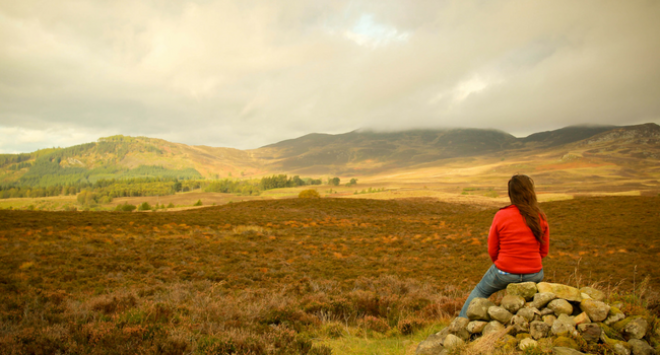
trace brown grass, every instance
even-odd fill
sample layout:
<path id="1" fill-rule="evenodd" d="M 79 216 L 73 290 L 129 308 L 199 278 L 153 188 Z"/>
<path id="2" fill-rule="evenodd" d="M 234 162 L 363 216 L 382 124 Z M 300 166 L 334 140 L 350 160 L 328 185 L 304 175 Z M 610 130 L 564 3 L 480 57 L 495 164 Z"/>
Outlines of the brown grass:
<path id="1" fill-rule="evenodd" d="M 412 332 L 425 324 L 455 316 L 468 293 L 491 263 L 486 253 L 486 233 L 496 209 L 422 199 L 388 201 L 335 199 L 294 199 L 246 202 L 187 211 L 156 213 L 0 211 L 0 349 L 13 349 L 4 353 L 185 353 L 215 353 L 234 349 L 239 353 L 267 353 L 274 343 L 284 352 L 307 352 L 325 324 L 336 323 L 389 336 Z M 644 305 L 660 310 L 657 293 L 660 283 L 655 260 L 660 253 L 660 197 L 598 197 L 543 203 L 551 228 L 551 253 L 544 262 L 547 281 L 584 285 L 595 284 L 613 296 L 632 292 L 639 304 L 630 307 L 631 312 Z"/>

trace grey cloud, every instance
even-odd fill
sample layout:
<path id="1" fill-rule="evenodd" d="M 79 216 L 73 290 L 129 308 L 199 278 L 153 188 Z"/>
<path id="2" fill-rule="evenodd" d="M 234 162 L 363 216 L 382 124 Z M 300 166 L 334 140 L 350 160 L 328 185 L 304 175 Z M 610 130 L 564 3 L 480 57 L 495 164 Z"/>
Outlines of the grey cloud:
<path id="1" fill-rule="evenodd" d="M 0 149 L 11 152 L 37 146 L 50 147 L 53 142 L 76 144 L 97 134 L 147 135 L 190 144 L 252 148 L 312 132 L 341 133 L 359 128 L 388 129 L 467 126 L 481 128 L 496 128 L 518 135 L 580 123 L 625 124 L 660 121 L 660 35 L 660 4 L 653 1 L 555 1 L 551 2 L 487 1 L 277 1 L 225 1 L 41 2 L 26 0 L 0 3 L 0 128 L 47 132 L 39 142 L 4 144 Z M 78 130 L 84 134 L 58 133 Z"/>

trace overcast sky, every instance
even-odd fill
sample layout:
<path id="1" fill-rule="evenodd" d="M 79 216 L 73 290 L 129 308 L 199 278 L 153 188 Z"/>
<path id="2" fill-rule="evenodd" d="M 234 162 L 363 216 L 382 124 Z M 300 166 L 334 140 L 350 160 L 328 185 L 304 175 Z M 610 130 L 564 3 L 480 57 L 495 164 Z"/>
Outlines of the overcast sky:
<path id="1" fill-rule="evenodd" d="M 386 130 L 453 127 L 496 128 L 519 136 L 581 123 L 624 125 L 660 121 L 660 1 L 614 0 L 610 1 L 380 0 L 367 1 L 317 0 L 237 1 L 90 0 L 68 1 L 0 0 L 0 153 L 26 152 L 48 147 L 73 145 L 116 134 L 149 136 L 182 143 L 241 148 L 253 148 L 310 133 L 342 133 L 364 127 Z"/>

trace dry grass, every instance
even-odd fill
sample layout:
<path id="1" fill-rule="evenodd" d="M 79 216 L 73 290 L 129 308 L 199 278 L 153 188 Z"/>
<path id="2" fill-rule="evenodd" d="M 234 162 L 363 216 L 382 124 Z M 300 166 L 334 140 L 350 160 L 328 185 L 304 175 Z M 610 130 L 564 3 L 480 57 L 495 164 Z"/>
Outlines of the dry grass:
<path id="1" fill-rule="evenodd" d="M 290 199 L 240 203 L 180 212 L 151 213 L 0 211 L 0 348 L 14 349 L 16 354 L 36 352 L 141 353 L 220 352 L 225 346 L 258 353 L 276 339 L 286 339 L 282 352 L 308 346 L 314 337 L 324 337 L 324 325 L 338 323 L 353 337 L 400 339 L 403 333 L 417 334 L 426 325 L 453 317 L 460 309 L 467 294 L 490 264 L 486 251 L 486 233 L 496 209 L 424 199 L 407 199 L 391 201 L 335 199 Z M 660 198 L 645 197 L 602 197 L 542 203 L 551 225 L 551 254 L 545 261 L 546 281 L 586 285 L 597 283 L 612 297 L 631 292 L 637 303 L 630 312 L 644 305 L 660 310 L 656 256 L 660 254 Z M 393 342 L 403 352 L 412 345 Z"/>

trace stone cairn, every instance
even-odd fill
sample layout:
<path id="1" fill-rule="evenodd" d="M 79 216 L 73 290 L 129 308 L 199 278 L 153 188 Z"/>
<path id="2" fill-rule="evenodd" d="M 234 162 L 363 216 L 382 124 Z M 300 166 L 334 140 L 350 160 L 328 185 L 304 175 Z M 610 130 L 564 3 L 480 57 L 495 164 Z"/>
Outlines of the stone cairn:
<path id="1" fill-rule="evenodd" d="M 415 355 L 444 355 L 449 353 L 451 349 L 492 333 L 503 335 L 496 339 L 497 348 L 507 350 L 525 349 L 530 346 L 539 346 L 543 348 L 551 348 L 555 354 L 581 354 L 575 338 L 580 337 L 588 343 L 604 343 L 609 345 L 617 355 L 628 355 L 657 354 L 645 339 L 650 331 L 649 323 L 644 317 L 638 316 L 627 317 L 616 307 L 604 303 L 605 295 L 600 291 L 590 287 L 576 288 L 561 284 L 525 282 L 514 284 L 509 284 L 499 306 L 485 298 L 475 298 L 470 303 L 467 312 L 468 318 L 455 318 L 450 325 L 419 344 Z"/>

